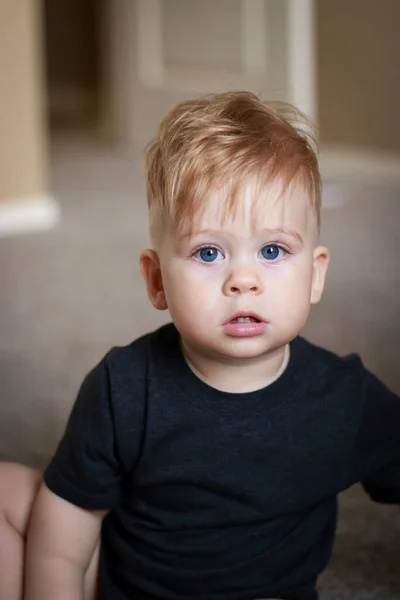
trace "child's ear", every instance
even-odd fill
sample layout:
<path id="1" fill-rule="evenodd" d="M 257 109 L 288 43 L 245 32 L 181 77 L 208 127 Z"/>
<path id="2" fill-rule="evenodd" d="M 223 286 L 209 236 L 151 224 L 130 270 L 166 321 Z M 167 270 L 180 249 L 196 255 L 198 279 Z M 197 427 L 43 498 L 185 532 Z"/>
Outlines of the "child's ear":
<path id="1" fill-rule="evenodd" d="M 329 265 L 330 257 L 328 249 L 322 246 L 319 246 L 314 249 L 313 256 L 313 270 L 311 294 L 310 300 L 311 304 L 317 304 L 320 300 L 324 289 L 327 270 Z"/>
<path id="2" fill-rule="evenodd" d="M 148 297 L 155 308 L 159 310 L 166 310 L 168 307 L 165 296 L 159 260 L 157 252 L 151 249 L 145 249 L 140 256 L 140 269 L 146 283 Z"/>

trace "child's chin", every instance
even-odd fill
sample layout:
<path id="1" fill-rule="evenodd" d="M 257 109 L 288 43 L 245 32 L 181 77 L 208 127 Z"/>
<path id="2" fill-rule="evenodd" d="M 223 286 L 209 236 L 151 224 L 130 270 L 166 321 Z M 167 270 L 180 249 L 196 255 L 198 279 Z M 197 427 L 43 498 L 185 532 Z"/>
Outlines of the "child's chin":
<path id="1" fill-rule="evenodd" d="M 224 348 L 219 350 L 228 357 L 235 359 L 257 359 L 275 350 L 275 348 L 270 348 L 266 341 L 260 337 L 253 337 L 249 338 L 243 337 L 232 337 L 224 344 Z"/>

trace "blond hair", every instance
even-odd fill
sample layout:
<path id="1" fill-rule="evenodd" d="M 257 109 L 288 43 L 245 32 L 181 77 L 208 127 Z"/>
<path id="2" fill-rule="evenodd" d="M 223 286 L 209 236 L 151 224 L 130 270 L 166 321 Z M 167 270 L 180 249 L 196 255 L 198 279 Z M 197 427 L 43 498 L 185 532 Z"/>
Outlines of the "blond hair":
<path id="1" fill-rule="evenodd" d="M 250 92 L 228 92 L 181 103 L 171 110 L 160 124 L 157 137 L 146 147 L 147 194 L 150 224 L 150 232 L 152 239 L 169 223 L 179 228 L 192 227 L 195 220 L 200 217 L 205 207 L 208 192 L 223 189 L 223 218 L 227 217 L 236 208 L 239 188 L 251 177 L 255 177 L 261 186 L 268 185 L 277 178 L 285 189 L 294 182 L 302 186 L 308 195 L 319 220 L 321 197 L 321 183 L 317 157 L 314 149 L 307 119 L 291 105 L 266 103 Z"/>

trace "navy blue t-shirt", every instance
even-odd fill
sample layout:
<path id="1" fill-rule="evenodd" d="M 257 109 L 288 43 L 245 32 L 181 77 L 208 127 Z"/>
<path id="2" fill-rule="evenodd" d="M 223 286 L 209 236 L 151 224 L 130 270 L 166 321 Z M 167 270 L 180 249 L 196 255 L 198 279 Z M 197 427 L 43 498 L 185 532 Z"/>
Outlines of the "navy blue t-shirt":
<path id="1" fill-rule="evenodd" d="M 177 330 L 171 323 L 125 347 L 113 348 L 83 382 L 63 439 L 45 474 L 45 483 L 55 494 L 85 509 L 111 509 L 103 524 L 101 576 L 106 600 L 252 600 L 274 596 L 286 600 L 316 600 L 316 580 L 331 555 L 337 515 L 337 494 L 360 480 L 374 500 L 400 503 L 400 399 L 365 369 L 357 355 L 341 358 L 298 337 L 292 342 L 290 363 L 282 376 L 268 387 L 249 393 L 231 394 L 213 389 L 193 374 L 182 356 Z"/>

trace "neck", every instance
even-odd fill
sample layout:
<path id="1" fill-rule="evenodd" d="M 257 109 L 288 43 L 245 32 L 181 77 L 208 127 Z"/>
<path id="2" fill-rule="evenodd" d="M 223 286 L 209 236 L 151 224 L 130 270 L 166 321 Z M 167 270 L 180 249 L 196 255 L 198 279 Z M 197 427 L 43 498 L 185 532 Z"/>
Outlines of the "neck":
<path id="1" fill-rule="evenodd" d="M 219 390 L 231 393 L 244 393 L 259 390 L 269 385 L 279 378 L 285 370 L 289 361 L 290 353 L 289 344 L 265 355 L 249 359 L 229 359 L 206 355 L 193 348 L 182 339 L 181 346 L 184 357 L 189 367 L 202 381 Z"/>

